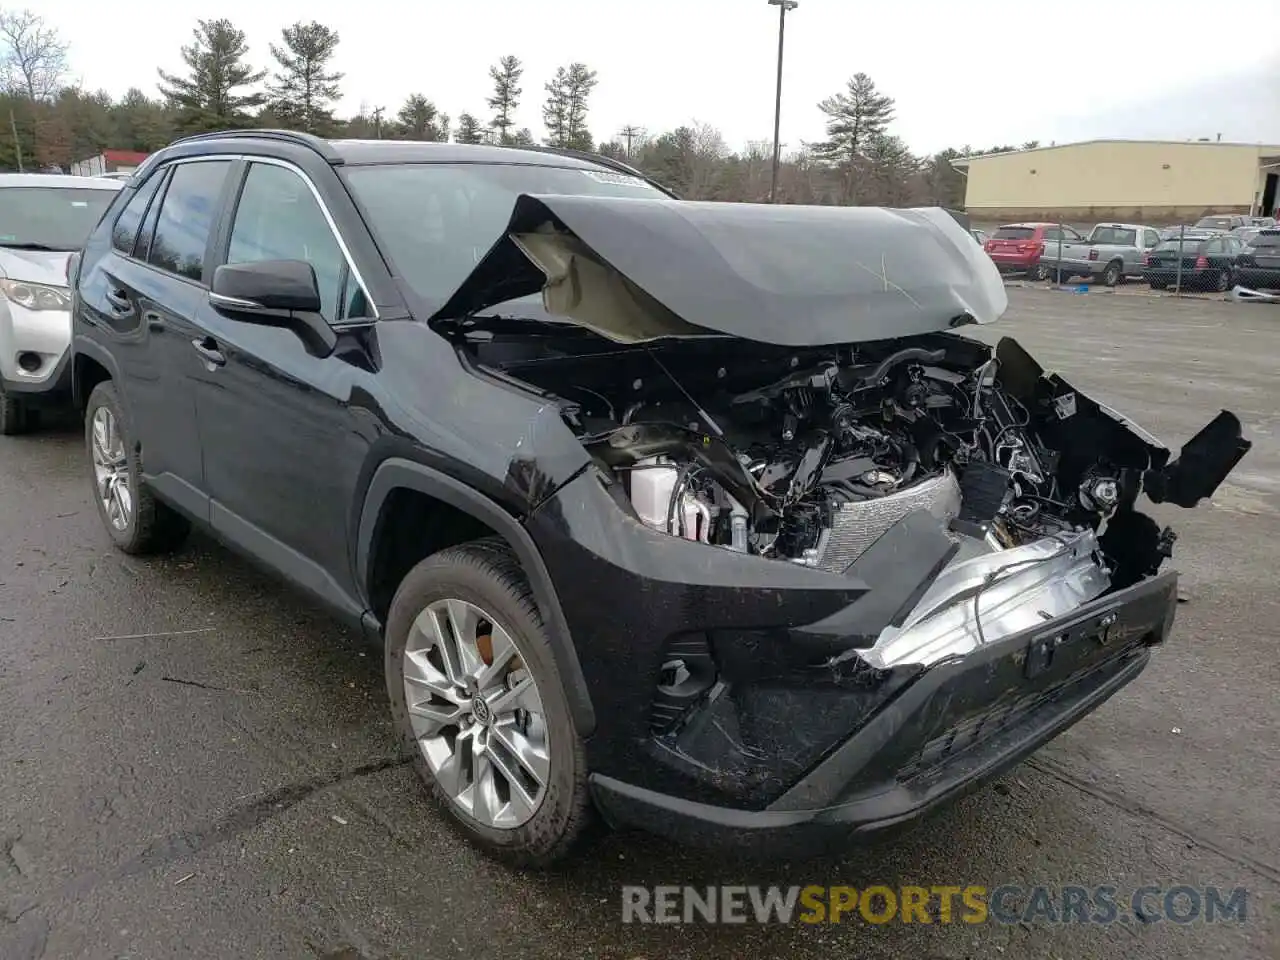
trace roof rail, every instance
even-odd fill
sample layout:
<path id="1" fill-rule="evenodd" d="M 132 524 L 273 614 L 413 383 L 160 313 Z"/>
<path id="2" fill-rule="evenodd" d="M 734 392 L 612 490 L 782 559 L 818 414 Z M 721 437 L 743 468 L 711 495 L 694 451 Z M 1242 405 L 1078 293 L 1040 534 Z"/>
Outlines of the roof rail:
<path id="1" fill-rule="evenodd" d="M 676 194 L 637 168 L 623 162 L 607 156 L 591 152 L 568 148 L 533 144 L 532 145 L 512 144 L 513 149 L 528 150 L 582 160 L 606 167 L 618 172 L 639 178 L 663 191 L 674 198 Z"/>
<path id="2" fill-rule="evenodd" d="M 340 164 L 342 160 L 339 154 L 327 140 L 310 133 L 272 128 L 250 128 L 219 131 L 197 134 L 175 140 L 171 145 L 222 139 L 248 139 L 271 140 L 291 143 L 309 148 L 317 153 L 327 162 L 333 164 Z"/>

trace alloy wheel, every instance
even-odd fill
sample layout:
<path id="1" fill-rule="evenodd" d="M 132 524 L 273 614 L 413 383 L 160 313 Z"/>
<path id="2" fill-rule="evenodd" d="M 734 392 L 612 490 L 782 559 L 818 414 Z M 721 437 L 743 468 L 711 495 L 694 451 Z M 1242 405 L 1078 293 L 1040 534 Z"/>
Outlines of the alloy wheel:
<path id="1" fill-rule="evenodd" d="M 545 710 L 535 682 L 511 634 L 476 604 L 457 599 L 443 599 L 429 604 L 413 622 L 402 659 L 406 704 L 415 739 L 439 786 L 459 808 L 484 826 L 506 829 L 516 828 L 530 819 L 544 800 L 550 771 L 550 745 Z"/>
<path id="2" fill-rule="evenodd" d="M 125 445 L 115 415 L 109 407 L 101 406 L 94 411 L 92 422 L 92 455 L 97 495 L 108 522 L 118 531 L 127 529 L 133 514 L 134 502 L 130 481 Z"/>

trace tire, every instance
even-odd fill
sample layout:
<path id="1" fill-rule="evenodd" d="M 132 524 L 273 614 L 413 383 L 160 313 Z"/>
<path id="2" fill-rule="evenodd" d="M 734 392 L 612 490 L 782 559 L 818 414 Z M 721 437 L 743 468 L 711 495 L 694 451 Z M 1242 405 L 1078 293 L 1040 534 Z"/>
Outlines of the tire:
<path id="1" fill-rule="evenodd" d="M 0 390 L 0 435 L 10 436 L 17 435 L 27 432 L 33 425 L 33 413 L 22 400 Z"/>
<path id="2" fill-rule="evenodd" d="M 1102 273 L 1100 279 L 1103 285 L 1109 287 L 1115 287 L 1120 283 L 1123 273 L 1123 268 L 1120 262 L 1113 261 L 1109 263 Z"/>
<path id="3" fill-rule="evenodd" d="M 1150 281 L 1149 285 L 1152 290 L 1163 290 L 1167 289 L 1168 283 L 1164 281 L 1158 281 L 1154 280 Z"/>
<path id="4" fill-rule="evenodd" d="M 132 436 L 113 384 L 108 380 L 95 386 L 88 400 L 85 413 L 85 439 L 94 501 L 103 524 L 116 547 L 126 554 L 139 555 L 166 552 L 179 546 L 190 531 L 190 521 L 156 498 L 150 490 L 139 481 L 141 474 L 138 447 Z M 130 505 L 128 510 L 112 516 L 99 484 L 98 464 L 95 458 L 95 425 L 99 419 L 99 411 L 107 411 L 118 433 L 122 454 L 114 459 L 115 487 L 122 487 Z M 123 501 L 115 500 L 116 507 Z"/>
<path id="5" fill-rule="evenodd" d="M 1046 281 L 1049 277 L 1049 267 L 1045 264 L 1041 262 L 1036 264 L 1029 272 L 1030 279 L 1037 281 Z"/>
<path id="6" fill-rule="evenodd" d="M 598 821 L 588 793 L 585 746 L 574 725 L 567 698 L 538 608 L 517 560 L 503 540 L 487 539 L 448 548 L 420 562 L 405 576 L 390 606 L 385 635 L 385 675 L 395 726 L 421 780 L 454 825 L 468 841 L 496 859 L 521 867 L 547 867 L 569 856 L 593 831 Z M 521 665 L 506 678 L 521 674 L 531 679 L 540 714 L 529 708 L 524 746 L 534 742 L 535 718 L 546 756 L 542 792 L 536 804 L 523 804 L 522 822 L 513 814 L 505 825 L 487 809 L 477 812 L 476 752 L 493 759 L 490 770 L 501 772 L 496 759 L 506 755 L 505 767 L 523 774 L 528 768 L 511 763 L 514 752 L 504 753 L 495 732 L 501 728 L 524 736 L 518 727 L 504 726 L 496 711 L 469 709 L 462 702 L 483 699 L 469 680 L 465 694 L 436 648 L 424 650 L 431 641 L 432 610 L 447 602 L 467 606 L 490 622 L 488 654 L 496 663 L 496 637 L 503 631 L 515 647 L 504 663 Z M 414 687 L 427 697 L 416 704 L 461 716 L 457 722 L 418 714 L 419 732 L 407 708 L 406 666 L 421 678 Z M 483 659 L 483 630 L 478 627 L 468 641 Z M 503 777 L 509 799 L 517 796 L 511 781 Z M 464 770 L 449 787 L 448 770 Z M 457 632 L 444 630 L 457 649 Z M 480 659 L 471 659 L 477 670 L 486 669 Z M 434 692 L 446 689 L 447 700 Z"/>
<path id="7" fill-rule="evenodd" d="M 1217 272 L 1215 276 L 1214 291 L 1224 293 L 1231 289 L 1232 285 L 1232 276 L 1230 268 L 1226 268 Z"/>

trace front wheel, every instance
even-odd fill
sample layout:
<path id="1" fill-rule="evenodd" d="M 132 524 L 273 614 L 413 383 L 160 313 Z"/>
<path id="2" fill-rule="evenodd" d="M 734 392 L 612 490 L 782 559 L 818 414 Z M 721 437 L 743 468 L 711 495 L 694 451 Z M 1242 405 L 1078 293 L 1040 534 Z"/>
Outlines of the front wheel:
<path id="1" fill-rule="evenodd" d="M 585 747 L 576 729 L 541 616 L 517 560 L 502 540 L 487 539 L 449 548 L 420 562 L 404 578 L 391 605 L 386 628 L 385 675 L 395 724 L 419 776 L 466 839 L 491 855 L 519 866 L 544 867 L 566 857 L 586 835 L 595 818 L 588 791 Z"/>
<path id="2" fill-rule="evenodd" d="M 96 506 L 102 522 L 117 548 L 128 554 L 144 554 L 166 551 L 179 545 L 189 532 L 189 522 L 155 497 L 140 481 L 141 472 L 137 446 L 132 437 L 112 382 L 104 381 L 96 386 L 90 395 L 85 412 L 85 434 Z"/>

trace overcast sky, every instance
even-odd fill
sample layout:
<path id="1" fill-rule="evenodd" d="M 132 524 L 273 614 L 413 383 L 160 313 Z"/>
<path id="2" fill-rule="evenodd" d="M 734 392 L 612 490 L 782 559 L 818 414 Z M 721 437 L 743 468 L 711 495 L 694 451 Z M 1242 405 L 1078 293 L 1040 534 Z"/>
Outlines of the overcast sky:
<path id="1" fill-rule="evenodd" d="M 787 18 L 782 140 L 790 149 L 823 136 L 823 117 L 816 105 L 861 70 L 898 103 L 894 131 L 919 153 L 951 146 L 1063 141 L 1099 136 L 1280 142 L 1280 64 L 1272 40 L 1252 46 L 1231 37 L 1270 4 L 1219 7 L 1196 0 L 1105 4 L 1106 16 L 1073 25 L 1063 13 L 1072 3 L 1015 3 L 1011 0 L 892 0 L 804 0 Z M 526 65 L 518 122 L 542 138 L 543 85 L 558 65 L 581 59 L 599 73 L 589 123 L 596 139 L 611 139 L 625 123 L 659 132 L 694 120 L 713 124 L 735 150 L 750 140 L 772 139 L 778 11 L 764 0 L 448 0 L 220 0 L 216 5 L 166 0 L 26 0 L 70 41 L 73 75 L 87 87 L 120 94 L 133 85 L 155 95 L 158 66 L 180 72 L 179 46 L 189 42 L 196 18 L 226 16 L 247 34 L 254 66 L 269 66 L 268 42 L 279 41 L 280 27 L 299 19 L 321 21 L 340 33 L 336 66 L 345 73 L 340 114 L 383 105 L 390 115 L 410 92 L 423 92 L 454 118 L 465 110 L 487 119 L 488 66 L 504 54 L 516 54 Z"/>

